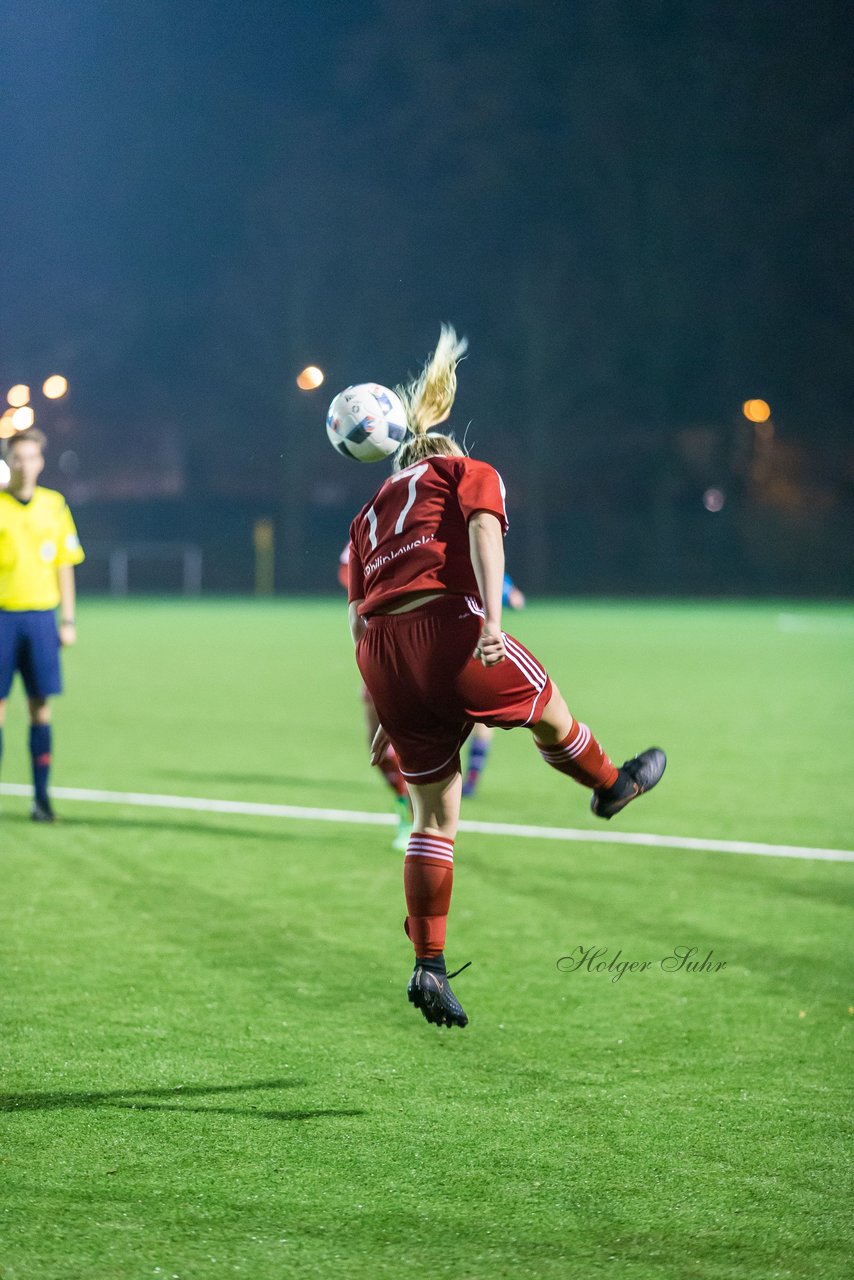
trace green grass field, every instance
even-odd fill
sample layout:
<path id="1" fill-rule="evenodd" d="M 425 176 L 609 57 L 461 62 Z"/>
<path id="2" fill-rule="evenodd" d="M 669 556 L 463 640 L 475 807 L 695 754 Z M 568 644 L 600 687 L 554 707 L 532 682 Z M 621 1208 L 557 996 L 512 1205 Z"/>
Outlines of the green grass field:
<path id="1" fill-rule="evenodd" d="M 454 985 L 472 1020 L 464 1031 L 431 1028 L 404 999 L 412 959 L 402 928 L 401 856 L 390 851 L 391 828 L 63 801 L 56 827 L 31 825 L 25 798 L 2 796 L 2 1148 L 0 1152 L 0 1275 L 5 1280 L 277 1279 L 281 1277 L 658 1278 L 847 1277 L 852 1245 L 846 1140 L 853 996 L 849 984 L 851 863 L 461 834 L 448 962 L 475 962 Z M 657 742 L 671 761 L 661 788 L 615 820 L 614 830 L 854 849 L 851 712 L 854 611 L 840 606 L 569 603 L 534 605 L 510 626 L 546 663 L 573 708 L 618 759 Z M 82 603 L 79 647 L 65 658 L 68 693 L 56 707 L 56 785 L 385 812 L 383 782 L 367 768 L 356 673 L 341 602 Z M 600 830 L 582 790 L 545 767 L 522 732 L 499 735 L 470 818 Z M 564 972 L 556 963 L 581 944 L 656 963 L 643 973 Z M 26 782 L 24 702 L 18 689 L 9 708 L 3 781 Z M 727 963 L 721 972 L 665 973 L 657 963 L 681 945 Z"/>

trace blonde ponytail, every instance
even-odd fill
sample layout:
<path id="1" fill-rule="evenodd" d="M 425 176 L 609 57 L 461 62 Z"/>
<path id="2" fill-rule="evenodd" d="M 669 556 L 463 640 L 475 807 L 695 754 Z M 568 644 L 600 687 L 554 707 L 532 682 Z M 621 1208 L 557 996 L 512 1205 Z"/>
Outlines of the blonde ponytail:
<path id="1" fill-rule="evenodd" d="M 451 456 L 463 456 L 463 451 L 450 434 L 444 434 L 431 429 L 448 417 L 456 395 L 456 366 L 468 348 L 467 338 L 459 338 L 451 325 L 442 324 L 437 346 L 418 378 L 395 389 L 403 403 L 411 436 L 402 444 L 394 459 L 395 470 L 400 470 L 426 457 L 438 455 Z"/>

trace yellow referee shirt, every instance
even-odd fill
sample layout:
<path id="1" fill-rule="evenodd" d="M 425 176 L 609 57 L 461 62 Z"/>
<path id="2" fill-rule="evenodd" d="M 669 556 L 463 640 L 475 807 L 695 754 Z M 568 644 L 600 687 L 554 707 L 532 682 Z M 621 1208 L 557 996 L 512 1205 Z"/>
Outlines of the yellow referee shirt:
<path id="1" fill-rule="evenodd" d="M 58 566 L 79 564 L 84 558 L 72 517 L 64 497 L 59 492 L 36 486 L 32 499 L 25 504 L 6 491 L 0 493 L 0 609 L 15 611 L 54 609 L 59 603 Z"/>

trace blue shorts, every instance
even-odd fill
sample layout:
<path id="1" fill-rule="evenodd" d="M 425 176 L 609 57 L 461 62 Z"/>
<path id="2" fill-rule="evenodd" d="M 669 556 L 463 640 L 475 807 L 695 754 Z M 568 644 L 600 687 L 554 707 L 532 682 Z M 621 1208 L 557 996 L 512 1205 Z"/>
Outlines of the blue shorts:
<path id="1" fill-rule="evenodd" d="M 42 698 L 62 693 L 62 684 L 59 654 L 60 644 L 54 610 L 15 611 L 0 609 L 0 699 L 7 698 L 16 671 L 20 671 L 29 698 Z"/>

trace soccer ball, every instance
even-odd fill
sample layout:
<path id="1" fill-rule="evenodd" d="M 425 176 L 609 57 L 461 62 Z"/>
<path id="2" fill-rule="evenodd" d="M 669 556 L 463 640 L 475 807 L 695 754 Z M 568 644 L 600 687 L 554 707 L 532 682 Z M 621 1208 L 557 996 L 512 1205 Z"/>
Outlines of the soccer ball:
<path id="1" fill-rule="evenodd" d="M 408 431 L 404 406 L 394 391 L 374 382 L 347 387 L 332 400 L 326 418 L 327 434 L 334 448 L 343 456 L 362 462 L 379 461 L 393 454 L 404 439 Z"/>

